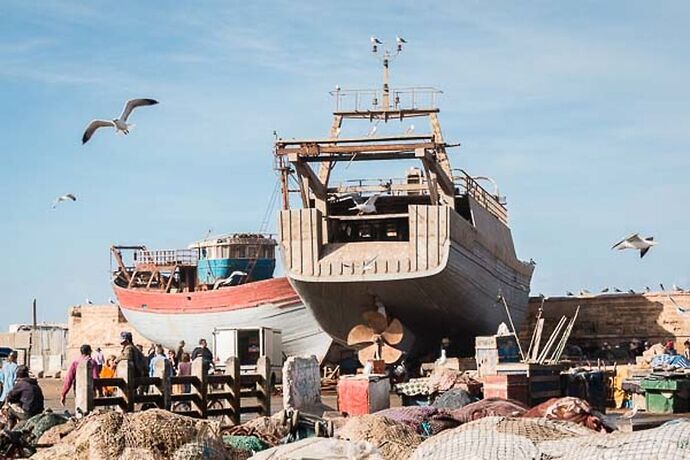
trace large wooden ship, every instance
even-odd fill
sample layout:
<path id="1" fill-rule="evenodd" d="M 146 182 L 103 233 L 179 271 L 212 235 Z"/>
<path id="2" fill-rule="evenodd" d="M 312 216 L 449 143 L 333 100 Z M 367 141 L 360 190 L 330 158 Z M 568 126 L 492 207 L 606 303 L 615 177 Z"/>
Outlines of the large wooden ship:
<path id="1" fill-rule="evenodd" d="M 459 348 L 468 348 L 476 335 L 495 333 L 498 325 L 507 320 L 505 309 L 497 304 L 497 296 L 504 296 L 517 328 L 525 315 L 534 264 L 517 259 L 504 199 L 496 191 L 489 192 L 479 184 L 481 179 L 452 168 L 443 136 L 436 102 L 439 91 L 432 88 L 391 89 L 388 84 L 388 66 L 393 53 L 383 52 L 384 82 L 382 89 L 349 91 L 338 88 L 331 93 L 336 101 L 329 137 L 318 139 L 276 139 L 274 149 L 277 167 L 282 173 L 283 208 L 279 216 L 280 245 L 286 276 L 323 329 L 338 342 L 354 344 L 372 342 L 359 357 L 363 361 L 377 357 L 393 363 L 416 342 L 415 350 L 439 343 L 446 336 Z M 408 169 L 403 179 L 353 180 L 332 184 L 333 171 L 344 171 L 351 162 L 381 161 L 405 164 L 414 159 L 419 167 Z M 428 120 L 429 132 L 373 136 L 375 128 L 364 137 L 340 137 L 345 122 L 363 121 L 376 126 L 412 118 Z M 299 195 L 299 205 L 293 206 L 290 199 L 292 193 Z"/>

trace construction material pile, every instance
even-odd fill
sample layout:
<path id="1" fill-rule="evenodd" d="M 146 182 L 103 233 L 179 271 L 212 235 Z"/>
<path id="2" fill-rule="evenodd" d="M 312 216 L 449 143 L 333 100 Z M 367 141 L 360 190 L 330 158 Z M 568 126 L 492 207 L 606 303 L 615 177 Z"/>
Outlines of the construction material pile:
<path id="1" fill-rule="evenodd" d="M 215 460 L 236 459 L 236 451 L 224 445 L 218 424 L 214 422 L 199 420 L 156 409 L 126 414 L 112 411 L 92 414 L 79 421 L 74 427 L 73 431 L 63 437 L 53 447 L 41 450 L 32 458 L 49 460 L 64 459 L 77 460 L 100 459 L 104 460 L 117 459 L 202 459 Z"/>

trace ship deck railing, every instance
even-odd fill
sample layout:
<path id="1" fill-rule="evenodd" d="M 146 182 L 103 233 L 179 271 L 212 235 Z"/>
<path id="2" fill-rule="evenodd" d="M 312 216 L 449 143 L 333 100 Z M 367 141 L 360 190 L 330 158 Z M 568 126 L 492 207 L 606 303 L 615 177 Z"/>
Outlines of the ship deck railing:
<path id="1" fill-rule="evenodd" d="M 431 112 L 438 112 L 437 100 L 442 91 L 432 87 L 409 87 L 405 88 L 390 88 L 389 93 L 389 107 L 384 107 L 384 93 L 382 88 L 372 89 L 337 89 L 330 92 L 335 102 L 334 114 L 340 115 L 365 118 L 372 115 L 381 115 L 385 116 L 386 112 L 395 112 L 403 116 L 424 116 Z"/>
<path id="2" fill-rule="evenodd" d="M 171 249 L 169 250 L 141 250 L 137 251 L 135 261 L 136 259 L 137 264 L 150 264 L 158 266 L 168 266 L 179 265 L 196 266 L 199 258 L 198 251 L 194 249 Z"/>

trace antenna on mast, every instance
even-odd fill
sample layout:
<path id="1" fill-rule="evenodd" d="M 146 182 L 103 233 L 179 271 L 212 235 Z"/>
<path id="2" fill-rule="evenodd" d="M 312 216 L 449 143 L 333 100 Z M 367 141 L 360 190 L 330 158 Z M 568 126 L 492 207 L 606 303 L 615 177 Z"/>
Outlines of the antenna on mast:
<path id="1" fill-rule="evenodd" d="M 403 48 L 403 44 L 408 43 L 405 39 L 399 36 L 396 36 L 396 48 L 394 53 L 389 49 L 382 49 L 383 79 L 382 108 L 386 110 L 391 108 L 390 101 L 389 74 L 389 62 L 400 54 Z M 385 44 L 375 36 L 371 36 L 370 40 L 372 47 L 372 53 L 377 54 L 379 53 L 379 45 Z M 374 96 L 373 105 L 377 106 L 378 102 Z M 398 104 L 397 99 L 394 103 Z"/>

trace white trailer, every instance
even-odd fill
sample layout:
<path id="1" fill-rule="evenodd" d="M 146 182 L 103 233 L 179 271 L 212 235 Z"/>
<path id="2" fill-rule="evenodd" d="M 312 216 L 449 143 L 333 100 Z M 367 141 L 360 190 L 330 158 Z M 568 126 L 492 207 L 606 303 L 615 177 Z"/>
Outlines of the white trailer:
<path id="1" fill-rule="evenodd" d="M 280 330 L 267 327 L 242 328 L 218 327 L 213 330 L 213 352 L 218 361 L 217 366 L 223 367 L 228 358 L 235 356 L 240 360 L 240 373 L 252 373 L 256 371 L 256 365 L 259 357 L 268 356 L 271 368 L 271 380 L 273 384 L 282 382 L 282 367 L 284 359 L 282 348 L 282 334 Z"/>

